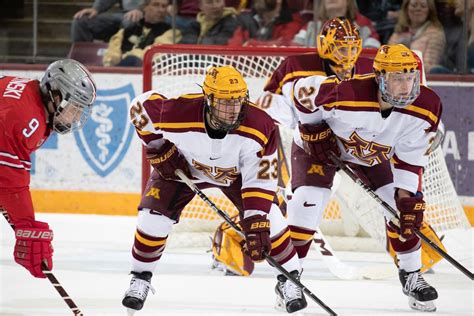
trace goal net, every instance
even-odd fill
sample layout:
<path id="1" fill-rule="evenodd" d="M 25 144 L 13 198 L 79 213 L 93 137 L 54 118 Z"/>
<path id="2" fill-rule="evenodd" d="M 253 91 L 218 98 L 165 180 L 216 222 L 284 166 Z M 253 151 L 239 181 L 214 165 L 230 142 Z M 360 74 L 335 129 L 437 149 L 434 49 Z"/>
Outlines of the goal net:
<path id="1" fill-rule="evenodd" d="M 143 86 L 144 91 L 155 90 L 169 98 L 177 97 L 184 93 L 202 93 L 201 86 L 208 66 L 232 65 L 242 73 L 249 87 L 250 100 L 255 101 L 259 97 L 267 80 L 286 56 L 314 52 L 314 49 L 300 48 L 262 48 L 180 45 L 157 45 L 148 50 L 144 57 Z M 340 173 L 335 181 L 340 183 L 324 213 L 321 229 L 335 249 L 348 250 L 383 250 L 385 243 L 385 229 L 383 216 L 378 204 L 346 175 Z M 423 177 L 423 190 L 427 204 L 425 218 L 438 234 L 453 228 L 470 227 L 455 191 L 447 169 L 442 151 L 438 149 L 429 156 L 429 163 Z M 183 211 L 180 221 L 169 240 L 169 247 L 210 246 L 209 238 L 222 220 L 202 201 L 196 196 Z M 217 188 L 204 191 L 218 207 L 231 215 L 237 214 L 235 207 Z M 280 127 L 284 148 L 289 158 L 292 132 Z M 143 188 L 149 175 L 150 167 L 144 157 L 142 170 Z M 364 50 L 361 55 L 374 58 L 376 50 Z"/>

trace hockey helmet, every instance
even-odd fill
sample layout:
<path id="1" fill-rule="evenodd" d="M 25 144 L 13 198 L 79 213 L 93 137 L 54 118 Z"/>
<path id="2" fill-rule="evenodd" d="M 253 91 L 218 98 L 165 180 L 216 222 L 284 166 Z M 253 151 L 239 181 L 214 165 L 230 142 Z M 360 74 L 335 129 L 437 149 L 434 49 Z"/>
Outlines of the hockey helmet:
<path id="1" fill-rule="evenodd" d="M 206 107 L 209 112 L 212 125 L 220 130 L 230 131 L 237 128 L 243 120 L 245 115 L 247 105 L 249 100 L 247 84 L 241 74 L 233 66 L 226 66 L 216 67 L 212 66 L 207 70 L 203 86 L 203 90 L 206 100 Z"/>
<path id="2" fill-rule="evenodd" d="M 387 102 L 396 107 L 404 107 L 412 103 L 418 96 L 420 92 L 420 74 L 417 56 L 408 48 L 402 44 L 384 45 L 380 47 L 375 57 L 373 67 L 382 97 L 383 101 Z"/>
<path id="3" fill-rule="evenodd" d="M 321 28 L 321 30 L 317 37 L 317 48 L 319 56 L 324 59 L 329 60 L 336 71 L 343 74 L 345 77 L 340 79 L 349 78 L 352 70 L 362 50 L 362 41 L 360 37 L 358 28 L 351 22 L 347 19 L 342 17 L 336 17 L 325 22 Z"/>
<path id="4" fill-rule="evenodd" d="M 71 59 L 63 59 L 54 62 L 48 66 L 40 83 L 40 88 L 47 101 L 51 101 L 53 105 L 53 109 L 48 108 L 50 115 L 50 120 L 53 130 L 61 134 L 65 134 L 83 126 L 90 114 L 92 105 L 96 97 L 96 86 L 89 71 L 80 63 Z"/>

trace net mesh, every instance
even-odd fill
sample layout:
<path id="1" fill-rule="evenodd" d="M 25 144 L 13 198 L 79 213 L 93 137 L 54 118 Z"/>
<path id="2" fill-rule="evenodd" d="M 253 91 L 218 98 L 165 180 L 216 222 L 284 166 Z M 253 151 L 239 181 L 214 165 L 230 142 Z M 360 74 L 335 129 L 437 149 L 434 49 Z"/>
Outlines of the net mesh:
<path id="1" fill-rule="evenodd" d="M 151 80 L 151 89 L 156 90 L 167 97 L 172 98 L 187 93 L 200 93 L 206 70 L 209 66 L 232 65 L 240 71 L 247 81 L 251 100 L 256 100 L 263 89 L 267 79 L 288 54 L 280 54 L 278 49 L 270 49 L 265 53 L 259 52 L 257 56 L 249 50 L 243 55 L 240 51 L 222 53 L 216 52 L 196 53 L 183 49 L 170 52 L 160 52 L 158 48 L 154 48 L 153 52 L 147 54 L 146 59 L 150 57 L 150 66 L 145 68 L 144 76 Z M 340 181 L 339 188 L 330 201 L 324 213 L 321 229 L 328 236 L 369 237 L 378 241 L 381 246 L 385 244 L 384 222 L 381 210 L 376 202 L 362 189 L 344 174 L 340 174 L 338 180 Z M 425 219 L 438 233 L 455 228 L 467 228 L 469 225 L 450 178 L 441 149 L 438 149 L 429 156 L 429 163 L 423 177 L 423 188 L 427 206 Z M 179 224 L 175 226 L 175 231 L 202 233 L 209 237 L 222 220 L 201 200 L 196 196 L 184 209 Z M 229 200 L 217 189 L 204 191 L 217 206 L 231 215 L 237 214 L 237 210 Z M 280 128 L 283 143 L 288 157 L 290 150 L 292 131 Z M 189 240 L 198 238 L 186 235 L 185 240 L 175 242 L 175 244 L 184 243 L 188 246 Z"/>

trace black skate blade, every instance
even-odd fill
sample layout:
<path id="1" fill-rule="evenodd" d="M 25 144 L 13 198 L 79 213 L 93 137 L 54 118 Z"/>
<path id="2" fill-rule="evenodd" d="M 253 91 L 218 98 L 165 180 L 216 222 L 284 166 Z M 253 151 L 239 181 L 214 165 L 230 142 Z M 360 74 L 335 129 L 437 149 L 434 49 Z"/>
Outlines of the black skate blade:
<path id="1" fill-rule="evenodd" d="M 434 303 L 435 300 L 427 301 L 419 301 L 412 297 L 409 297 L 409 305 L 411 309 L 424 312 L 434 312 L 436 311 L 436 307 Z"/>
<path id="2" fill-rule="evenodd" d="M 134 310 L 135 312 L 142 309 L 144 304 L 144 302 L 134 297 L 125 297 L 122 301 L 122 305 L 128 309 Z"/>
<path id="3" fill-rule="evenodd" d="M 307 302 L 303 300 L 296 300 L 289 302 L 286 307 L 287 312 L 289 313 L 293 313 L 301 310 L 307 307 Z"/>

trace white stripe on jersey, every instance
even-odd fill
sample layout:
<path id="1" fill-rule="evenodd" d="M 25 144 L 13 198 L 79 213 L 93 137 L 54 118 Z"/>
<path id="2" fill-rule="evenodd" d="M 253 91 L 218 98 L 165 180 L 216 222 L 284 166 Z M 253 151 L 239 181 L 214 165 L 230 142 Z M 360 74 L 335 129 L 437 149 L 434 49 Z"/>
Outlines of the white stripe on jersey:
<path id="1" fill-rule="evenodd" d="M 1 161 L 0 159 L 0 165 L 3 165 L 19 169 L 24 169 L 29 170 L 31 169 L 27 169 L 21 164 L 17 164 L 9 163 L 5 161 Z"/>
<path id="2" fill-rule="evenodd" d="M 27 170 L 30 170 L 31 168 L 31 162 L 29 161 L 19 159 L 19 157 L 15 155 L 5 152 L 0 152 L 0 164 L 1 164 L 16 168 L 23 168 Z M 11 159 L 20 161 L 21 164 L 15 164 L 11 162 L 7 162 L 5 158 L 2 159 L 2 157 L 10 158 Z"/>

